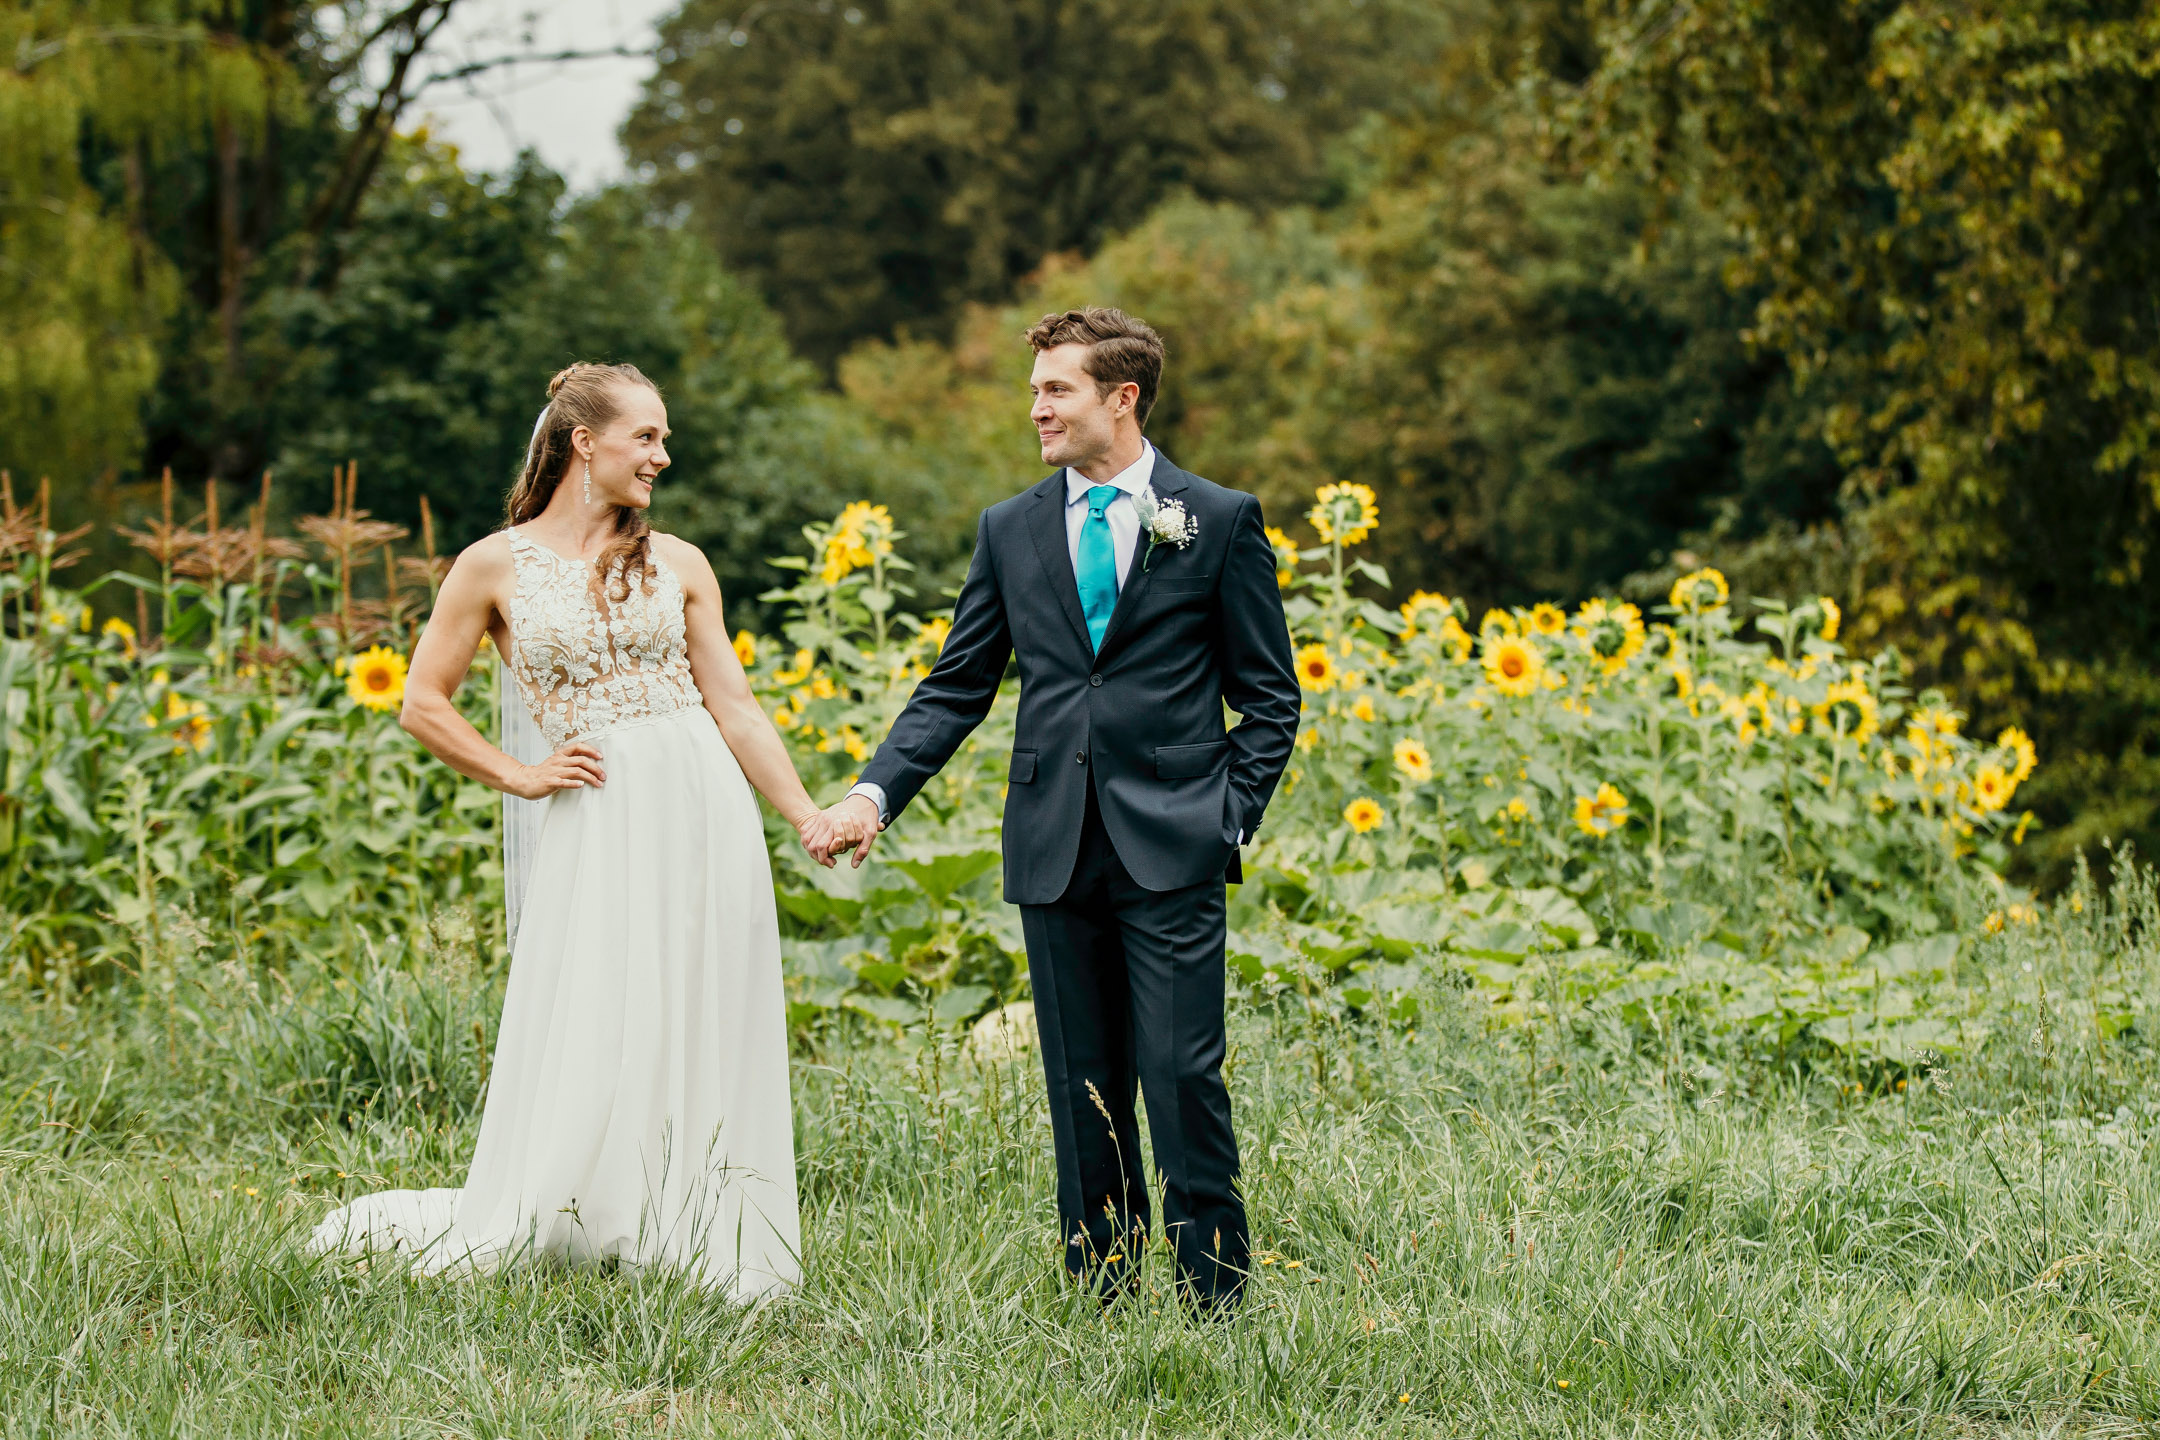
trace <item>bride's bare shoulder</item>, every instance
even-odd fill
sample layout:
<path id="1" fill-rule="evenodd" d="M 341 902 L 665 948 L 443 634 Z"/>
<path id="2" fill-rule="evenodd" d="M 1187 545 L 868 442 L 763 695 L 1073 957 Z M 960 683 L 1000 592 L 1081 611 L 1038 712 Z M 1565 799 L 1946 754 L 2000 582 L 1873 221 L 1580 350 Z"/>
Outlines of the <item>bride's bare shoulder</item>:
<path id="1" fill-rule="evenodd" d="M 461 551 L 454 561 L 446 584 L 455 583 L 493 590 L 499 582 L 507 579 L 513 572 L 511 541 L 508 530 L 490 534 Z"/>
<path id="2" fill-rule="evenodd" d="M 674 535 L 656 531 L 650 533 L 654 554 L 666 562 L 685 582 L 696 578 L 709 578 L 714 574 L 709 560 L 698 547 Z"/>

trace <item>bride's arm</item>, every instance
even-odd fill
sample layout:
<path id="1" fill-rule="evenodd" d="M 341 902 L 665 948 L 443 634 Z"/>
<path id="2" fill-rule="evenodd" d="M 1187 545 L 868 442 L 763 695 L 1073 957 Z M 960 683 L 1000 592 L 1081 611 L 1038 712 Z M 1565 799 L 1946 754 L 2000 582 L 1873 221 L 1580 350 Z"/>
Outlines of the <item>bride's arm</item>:
<path id="1" fill-rule="evenodd" d="M 469 670 L 480 641 L 498 614 L 497 596 L 507 591 L 512 570 L 507 541 L 498 536 L 479 542 L 462 553 L 449 572 L 410 663 L 400 723 L 432 753 L 460 773 L 502 791 L 528 799 L 542 799 L 559 790 L 603 783 L 599 752 L 590 745 L 570 744 L 538 766 L 521 764 L 487 741 L 457 709 L 452 698 Z"/>
<path id="2" fill-rule="evenodd" d="M 688 654 L 693 677 L 705 705 L 751 784 L 798 832 L 810 854 L 828 866 L 833 839 L 830 823 L 807 792 L 775 727 L 756 698 L 727 632 L 719 584 L 707 558 L 694 546 L 670 536 L 653 537 L 683 585 Z"/>

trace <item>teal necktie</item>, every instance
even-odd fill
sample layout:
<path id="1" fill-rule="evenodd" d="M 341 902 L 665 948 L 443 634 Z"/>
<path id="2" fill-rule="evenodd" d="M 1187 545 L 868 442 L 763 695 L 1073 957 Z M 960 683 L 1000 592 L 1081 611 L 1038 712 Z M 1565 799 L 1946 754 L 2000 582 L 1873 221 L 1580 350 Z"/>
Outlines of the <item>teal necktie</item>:
<path id="1" fill-rule="evenodd" d="M 1096 485 L 1087 490 L 1088 514 L 1081 527 L 1075 563 L 1077 586 L 1092 648 L 1098 650 L 1118 599 L 1113 540 L 1105 513 L 1106 506 L 1122 492 L 1114 485 Z"/>

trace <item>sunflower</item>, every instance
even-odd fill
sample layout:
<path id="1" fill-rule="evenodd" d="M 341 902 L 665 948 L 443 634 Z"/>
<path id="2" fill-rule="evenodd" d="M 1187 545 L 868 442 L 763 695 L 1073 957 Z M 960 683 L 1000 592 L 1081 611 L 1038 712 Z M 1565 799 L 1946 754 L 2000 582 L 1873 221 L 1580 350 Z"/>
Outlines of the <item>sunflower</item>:
<path id="1" fill-rule="evenodd" d="M 1941 707 L 1929 707 L 1916 712 L 1908 723 L 1910 728 L 1932 736 L 1957 736 L 1961 731 L 1962 718 L 1957 712 Z"/>
<path id="2" fill-rule="evenodd" d="M 854 564 L 859 568 L 869 566 L 875 558 L 891 555 L 893 549 L 892 542 L 898 533 L 887 507 L 858 501 L 845 506 L 836 523 L 835 532 L 850 537 Z"/>
<path id="3" fill-rule="evenodd" d="M 1408 639 L 1420 633 L 1438 634 L 1447 621 L 1454 619 L 1455 602 L 1443 595 L 1418 589 L 1398 609 L 1405 623 L 1403 638 Z"/>
<path id="4" fill-rule="evenodd" d="M 1481 618 L 1479 624 L 1479 633 L 1481 640 L 1487 640 L 1494 635 L 1513 636 L 1521 632 L 1516 618 L 1509 612 L 1498 608 L 1489 608 Z"/>
<path id="5" fill-rule="evenodd" d="M 214 727 L 203 702 L 187 700 L 178 693 L 168 691 L 165 696 L 165 707 L 162 716 L 154 711 L 144 716 L 145 728 L 169 730 L 174 740 L 175 752 L 191 747 L 198 752 L 206 749 L 210 742 Z"/>
<path id="6" fill-rule="evenodd" d="M 1565 631 L 1567 623 L 1565 613 L 1557 606 L 1544 601 L 1532 607 L 1528 616 L 1529 629 L 1543 636 L 1558 636 Z"/>
<path id="7" fill-rule="evenodd" d="M 1300 547 L 1281 529 L 1270 526 L 1265 528 L 1265 535 L 1273 548 L 1279 588 L 1289 588 L 1295 577 L 1295 568 L 1301 561 Z"/>
<path id="8" fill-rule="evenodd" d="M 1413 737 L 1404 737 L 1396 742 L 1393 748 L 1393 760 L 1397 771 L 1413 782 L 1424 783 L 1431 780 L 1433 774 L 1430 753 L 1421 741 Z"/>
<path id="9" fill-rule="evenodd" d="M 1628 802 L 1623 793 L 1610 783 L 1600 783 L 1595 795 L 1579 795 L 1574 802 L 1574 818 L 1579 829 L 1592 836 L 1602 837 L 1624 826 L 1628 816 Z"/>
<path id="10" fill-rule="evenodd" d="M 1351 707 L 1350 712 L 1353 717 L 1362 722 L 1371 723 L 1377 717 L 1371 695 L 1361 693 Z"/>
<path id="11" fill-rule="evenodd" d="M 1578 643 L 1596 662 L 1605 676 L 1617 675 L 1645 645 L 1646 635 L 1639 611 L 1632 604 L 1593 599 L 1581 605 L 1574 619 L 1573 627 Z"/>
<path id="12" fill-rule="evenodd" d="M 778 668 L 772 677 L 776 683 L 783 686 L 793 686 L 799 684 L 808 677 L 814 667 L 815 659 L 814 653 L 808 649 L 797 649 L 789 666 Z"/>
<path id="13" fill-rule="evenodd" d="M 1823 701 L 1812 707 L 1820 732 L 1863 744 L 1876 733 L 1879 723 L 1878 703 L 1862 679 L 1855 677 L 1830 685 Z"/>
<path id="14" fill-rule="evenodd" d="M 1824 642 L 1835 642 L 1841 628 L 1842 616 L 1841 609 L 1831 597 L 1825 595 L 1817 598 L 1817 604 L 1821 617 L 1819 636 Z"/>
<path id="15" fill-rule="evenodd" d="M 2033 772 L 2036 766 L 2036 749 L 2030 737 L 2020 727 L 2012 726 L 2002 730 L 1996 742 L 1998 747 L 2015 755 L 2015 763 L 2008 774 L 2013 785 L 2022 784 Z"/>
<path id="16" fill-rule="evenodd" d="M 383 646 L 376 646 L 350 660 L 347 670 L 347 687 L 350 698 L 359 705 L 379 711 L 389 711 L 398 708 L 402 700 L 407 672 L 407 662 L 403 656 Z"/>
<path id="17" fill-rule="evenodd" d="M 1343 812 L 1343 818 L 1355 833 L 1365 834 L 1379 827 L 1385 820 L 1385 812 L 1377 802 L 1368 797 L 1359 797 L 1348 805 Z"/>
<path id="18" fill-rule="evenodd" d="M 1306 518 L 1324 544 L 1356 545 L 1365 539 L 1378 522 L 1376 496 L 1370 487 L 1356 483 L 1324 485 L 1316 493 L 1316 503 L 1307 513 Z"/>
<path id="19" fill-rule="evenodd" d="M 747 670 L 756 664 L 758 649 L 756 637 L 746 629 L 737 632 L 733 640 L 733 647 L 741 665 Z"/>
<path id="20" fill-rule="evenodd" d="M 916 644 L 927 646 L 934 654 L 940 654 L 951 630 L 951 624 L 947 618 L 940 616 L 934 618 L 922 626 L 916 636 Z"/>
<path id="21" fill-rule="evenodd" d="M 1298 650 L 1295 663 L 1301 688 L 1321 694 L 1333 687 L 1337 678 L 1337 667 L 1326 645 L 1313 642 Z"/>
<path id="22" fill-rule="evenodd" d="M 1473 651 L 1473 639 L 1452 613 L 1441 624 L 1438 632 L 1441 649 L 1453 663 L 1460 664 L 1467 663 Z"/>
<path id="23" fill-rule="evenodd" d="M 1729 587 L 1725 577 L 1717 569 L 1705 567 L 1683 576 L 1674 583 L 1669 596 L 1670 604 L 1683 613 L 1701 613 L 1723 606 L 1729 599 Z"/>
<path id="24" fill-rule="evenodd" d="M 1510 819 L 1517 822 L 1521 822 L 1529 817 L 1530 811 L 1527 801 L 1519 795 L 1509 801 L 1505 812 Z"/>
<path id="25" fill-rule="evenodd" d="M 1544 672 L 1544 660 L 1535 645 L 1519 637 L 1511 635 L 1496 636 L 1488 635 L 1484 647 L 1484 671 L 1489 684 L 1502 693 L 1519 697 L 1532 694 L 1539 688 Z"/>
<path id="26" fill-rule="evenodd" d="M 1971 797 L 1974 807 L 1986 814 L 2003 809 L 2016 789 L 2016 783 L 2001 766 L 1991 763 L 1979 766 L 1971 783 Z"/>
<path id="27" fill-rule="evenodd" d="M 137 635 L 133 625 L 117 616 L 108 619 L 101 628 L 101 635 L 108 637 L 116 637 L 120 640 L 125 658 L 131 660 L 137 657 Z"/>

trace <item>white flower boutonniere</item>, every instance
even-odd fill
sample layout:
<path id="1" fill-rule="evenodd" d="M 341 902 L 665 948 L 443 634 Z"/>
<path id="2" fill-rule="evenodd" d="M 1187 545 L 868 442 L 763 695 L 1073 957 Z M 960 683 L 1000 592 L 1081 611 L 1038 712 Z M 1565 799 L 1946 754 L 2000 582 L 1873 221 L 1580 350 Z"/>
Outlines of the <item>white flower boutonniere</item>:
<path id="1" fill-rule="evenodd" d="M 1182 502 L 1157 498 L 1151 487 L 1145 487 L 1135 495 L 1135 505 L 1148 539 L 1148 548 L 1143 557 L 1143 572 L 1151 567 L 1153 556 L 1158 545 L 1169 544 L 1180 550 L 1186 548 L 1197 535 L 1197 522 L 1191 518 Z"/>

